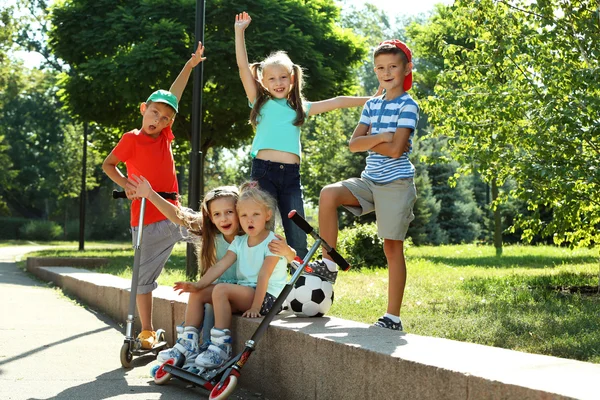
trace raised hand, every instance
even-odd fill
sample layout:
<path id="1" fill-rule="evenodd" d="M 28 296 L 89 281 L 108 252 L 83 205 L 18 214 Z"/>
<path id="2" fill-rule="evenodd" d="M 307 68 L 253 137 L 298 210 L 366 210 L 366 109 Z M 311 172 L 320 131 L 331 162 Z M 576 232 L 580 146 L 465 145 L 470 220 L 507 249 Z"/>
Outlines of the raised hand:
<path id="1" fill-rule="evenodd" d="M 190 57 L 189 63 L 192 68 L 198 65 L 198 64 L 206 59 L 206 57 L 203 57 L 204 50 L 204 46 L 202 44 L 199 40 L 198 45 L 196 52 L 191 54 L 191 59 Z"/>
<path id="2" fill-rule="evenodd" d="M 129 199 L 130 193 L 133 198 L 148 198 L 152 192 L 152 188 L 148 180 L 142 176 L 140 177 L 133 174 L 128 179 L 128 183 L 126 186 L 126 192 Z"/>
<path id="3" fill-rule="evenodd" d="M 235 17 L 235 22 L 234 27 L 236 31 L 244 31 L 248 26 L 250 24 L 252 20 L 250 16 L 247 12 L 243 12 L 238 14 Z"/>

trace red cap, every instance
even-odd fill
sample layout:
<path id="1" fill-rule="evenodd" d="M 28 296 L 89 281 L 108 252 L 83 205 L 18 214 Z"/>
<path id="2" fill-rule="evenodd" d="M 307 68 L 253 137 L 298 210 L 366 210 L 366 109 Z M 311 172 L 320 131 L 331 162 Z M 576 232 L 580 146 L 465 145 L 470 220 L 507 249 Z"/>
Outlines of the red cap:
<path id="1" fill-rule="evenodd" d="M 412 55 L 411 51 L 404 42 L 397 39 L 390 39 L 392 40 L 387 40 L 380 43 L 379 46 L 387 44 L 393 45 L 402 51 L 406 56 L 409 63 L 412 62 Z M 404 90 L 407 91 L 412 88 L 412 70 L 405 78 L 403 85 Z"/>

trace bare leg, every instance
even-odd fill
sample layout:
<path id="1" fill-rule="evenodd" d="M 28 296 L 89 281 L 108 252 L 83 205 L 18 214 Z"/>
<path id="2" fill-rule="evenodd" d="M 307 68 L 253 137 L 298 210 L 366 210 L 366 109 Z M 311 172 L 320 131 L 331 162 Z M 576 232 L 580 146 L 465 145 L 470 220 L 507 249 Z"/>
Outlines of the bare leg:
<path id="1" fill-rule="evenodd" d="M 152 316 L 152 309 L 153 301 L 152 292 L 142 294 L 138 294 L 136 297 L 137 306 L 141 324 L 142 326 L 142 330 L 146 330 L 153 331 Z"/>
<path id="2" fill-rule="evenodd" d="M 190 293 L 186 309 L 185 318 L 185 326 L 193 326 L 200 329 L 204 315 L 204 304 L 208 303 L 212 303 L 212 290 L 216 286 L 212 285 L 202 290 L 197 292 Z"/>
<path id="3" fill-rule="evenodd" d="M 406 282 L 407 270 L 403 250 L 403 241 L 397 240 L 384 239 L 384 251 L 388 264 L 389 281 L 388 292 L 388 302 L 387 313 L 394 315 L 399 316 Z"/>
<path id="4" fill-rule="evenodd" d="M 219 284 L 214 287 L 212 296 L 215 319 L 215 328 L 220 329 L 229 329 L 231 325 L 232 313 L 248 310 L 252 305 L 255 292 L 253 288 L 234 284 Z"/>
<path id="5" fill-rule="evenodd" d="M 336 247 L 338 234 L 338 219 L 337 208 L 342 205 L 359 206 L 359 203 L 350 190 L 345 187 L 340 183 L 335 183 L 326 186 L 321 190 L 319 200 L 319 235 L 332 247 Z M 324 250 L 323 257 L 331 259 Z"/>

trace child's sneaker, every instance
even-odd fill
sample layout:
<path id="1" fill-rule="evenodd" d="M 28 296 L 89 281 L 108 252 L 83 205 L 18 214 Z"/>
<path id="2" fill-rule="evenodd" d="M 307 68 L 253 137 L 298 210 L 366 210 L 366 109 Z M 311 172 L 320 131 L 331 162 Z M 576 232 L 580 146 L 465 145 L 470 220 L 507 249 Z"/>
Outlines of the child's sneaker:
<path id="1" fill-rule="evenodd" d="M 379 320 L 373 324 L 374 326 L 379 327 L 385 328 L 393 330 L 403 331 L 403 328 L 401 320 L 397 323 L 393 321 L 389 318 L 384 316 L 384 317 L 379 318 Z"/>
<path id="2" fill-rule="evenodd" d="M 177 341 L 173 348 L 164 350 L 158 353 L 157 359 L 161 364 L 170 359 L 174 359 L 176 365 L 181 356 L 185 356 L 185 362 L 184 367 L 194 364 L 196 358 L 200 352 L 198 344 L 198 335 L 199 337 L 198 329 L 194 327 L 185 327 L 177 326 Z"/>
<path id="3" fill-rule="evenodd" d="M 331 271 L 323 260 L 318 260 L 311 262 L 307 265 L 307 269 L 306 273 L 316 275 L 329 282 L 333 284 L 336 282 L 338 271 Z M 307 271 L 309 267 L 313 272 Z"/>
<path id="4" fill-rule="evenodd" d="M 152 349 L 155 344 L 156 344 L 157 340 L 156 331 L 144 330 L 138 335 L 137 340 L 140 342 L 142 349 Z"/>
<path id="5" fill-rule="evenodd" d="M 232 350 L 232 341 L 229 329 L 221 330 L 213 328 L 211 331 L 211 342 L 208 347 L 208 349 L 197 357 L 195 362 L 197 367 L 205 369 L 212 369 L 217 368 L 223 365 L 231 358 Z"/>

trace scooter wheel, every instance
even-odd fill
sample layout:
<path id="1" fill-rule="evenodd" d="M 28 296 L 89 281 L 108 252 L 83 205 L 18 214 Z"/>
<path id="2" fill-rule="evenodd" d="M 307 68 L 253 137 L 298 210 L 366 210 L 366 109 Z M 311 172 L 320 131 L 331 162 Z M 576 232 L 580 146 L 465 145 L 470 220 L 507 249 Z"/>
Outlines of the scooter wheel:
<path id="1" fill-rule="evenodd" d="M 151 368 L 150 373 L 152 378 L 154 379 L 155 376 L 157 371 L 160 367 L 162 365 L 155 365 Z"/>
<path id="2" fill-rule="evenodd" d="M 172 374 L 164 370 L 164 366 L 168 364 L 173 366 L 175 362 L 174 359 L 170 359 L 166 361 L 155 371 L 155 372 L 153 376 L 154 377 L 154 381 L 157 385 L 161 385 L 165 384 L 171 379 L 172 375 Z"/>
<path id="3" fill-rule="evenodd" d="M 124 368 L 130 368 L 133 357 L 133 355 L 130 350 L 130 346 L 129 343 L 123 343 L 123 344 L 120 351 L 120 359 L 121 363 Z"/>
<path id="4" fill-rule="evenodd" d="M 237 384 L 237 377 L 234 375 L 229 375 L 226 379 L 224 383 L 221 385 L 218 383 L 212 390 L 209 396 L 209 400 L 220 400 L 227 399 L 234 391 Z"/>

